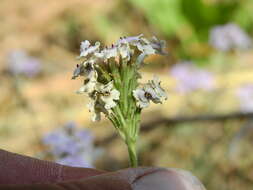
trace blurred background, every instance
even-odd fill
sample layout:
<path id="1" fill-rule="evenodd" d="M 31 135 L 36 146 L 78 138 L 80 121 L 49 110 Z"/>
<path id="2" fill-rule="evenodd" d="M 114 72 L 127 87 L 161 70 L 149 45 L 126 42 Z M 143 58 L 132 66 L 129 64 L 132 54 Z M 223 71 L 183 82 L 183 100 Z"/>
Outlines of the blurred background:
<path id="1" fill-rule="evenodd" d="M 142 131 L 139 143 L 140 164 L 146 166 L 174 167 L 189 170 L 199 177 L 208 189 L 219 189 L 223 190 L 238 189 L 248 190 L 253 188 L 253 64 L 253 13 L 253 0 L 80 0 L 28 0 L 24 1 L 14 0 L 0 0 L 0 144 L 0 148 L 6 150 L 74 166 L 91 167 L 113 171 L 128 166 L 127 149 L 119 137 L 115 135 L 113 127 L 107 120 L 97 123 L 91 122 L 91 116 L 86 107 L 87 97 L 74 93 L 81 86 L 82 80 L 71 80 L 72 73 L 78 60 L 80 42 L 86 39 L 92 42 L 100 41 L 104 44 L 110 44 L 122 36 L 138 35 L 142 33 L 147 37 L 156 36 L 167 41 L 168 56 L 153 56 L 147 59 L 147 63 L 142 71 L 144 80 L 150 79 L 153 74 L 158 74 L 169 96 L 168 100 L 163 105 L 153 105 L 144 111 L 142 118 Z"/>

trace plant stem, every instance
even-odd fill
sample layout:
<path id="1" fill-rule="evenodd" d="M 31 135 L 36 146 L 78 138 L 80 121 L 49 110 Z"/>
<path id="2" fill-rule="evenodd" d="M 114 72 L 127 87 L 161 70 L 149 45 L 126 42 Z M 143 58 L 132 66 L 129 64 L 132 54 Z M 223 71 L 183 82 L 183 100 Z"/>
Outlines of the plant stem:
<path id="1" fill-rule="evenodd" d="M 130 162 L 130 166 L 134 168 L 138 166 L 138 160 L 136 150 L 136 143 L 128 139 L 126 142 L 127 148 L 128 146 L 128 151 Z"/>

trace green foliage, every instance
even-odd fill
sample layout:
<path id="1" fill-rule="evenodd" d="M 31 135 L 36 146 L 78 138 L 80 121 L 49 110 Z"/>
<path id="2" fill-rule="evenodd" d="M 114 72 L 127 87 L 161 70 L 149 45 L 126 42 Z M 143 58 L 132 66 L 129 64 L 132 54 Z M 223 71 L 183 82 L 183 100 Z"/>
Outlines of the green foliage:
<path id="1" fill-rule="evenodd" d="M 253 22 L 253 18 L 251 11 L 253 8 L 253 1 L 249 0 L 237 1 L 239 0 L 229 1 L 223 0 L 216 2 L 201 0 L 130 0 L 133 4 L 141 9 L 144 13 L 147 20 L 165 36 L 169 39 L 179 39 L 179 46 L 174 48 L 176 51 L 178 56 L 185 59 L 194 58 L 200 58 L 207 55 L 203 52 L 197 52 L 204 49 L 207 43 L 210 29 L 215 26 L 225 24 L 231 22 L 235 22 L 245 29 L 249 31 L 252 29 Z M 195 51 L 193 45 L 195 48 L 197 43 L 197 46 L 205 46 Z"/>
<path id="2" fill-rule="evenodd" d="M 252 12 L 253 8 L 253 1 L 251 0 L 244 0 L 243 3 L 239 4 L 239 6 L 235 12 L 234 17 L 233 15 L 233 20 L 239 24 L 244 28 L 249 31 L 251 31 L 253 27 L 253 16 Z"/>
<path id="3" fill-rule="evenodd" d="M 180 8 L 181 4 L 181 0 L 131 0 L 131 2 L 135 4 L 142 9 L 143 9 L 149 21 L 160 29 L 165 35 L 170 36 L 178 32 L 183 26 L 188 24 L 186 19 L 182 13 L 182 9 Z"/>
<path id="4" fill-rule="evenodd" d="M 234 13 L 238 4 L 237 2 L 225 3 L 208 4 L 203 2 L 203 0 L 191 0 L 193 1 L 185 0 L 181 0 L 182 6 L 181 5 L 183 15 L 189 22 L 191 26 L 194 30 L 198 37 L 202 40 L 207 40 L 208 34 L 209 31 L 211 27 L 216 26 L 214 25 L 224 24 L 230 21 L 231 17 Z"/>
<path id="5" fill-rule="evenodd" d="M 246 9 L 245 4 L 253 4 L 248 1 L 244 1 L 240 7 L 238 1 L 234 1 L 215 3 L 207 3 L 202 0 L 151 0 L 131 0 L 132 3 L 143 9 L 149 21 L 160 29 L 165 35 L 169 37 L 175 35 L 182 35 L 180 31 L 190 26 L 189 30 L 192 30 L 197 35 L 199 39 L 203 39 L 206 40 L 209 29 L 214 26 L 220 24 L 224 24 L 228 22 L 233 21 L 233 16 L 236 12 L 239 16 L 241 11 Z M 248 11 L 243 15 L 250 15 Z M 179 39 L 185 39 L 180 36 Z M 184 31 L 183 34 L 186 32 L 188 31 Z"/>

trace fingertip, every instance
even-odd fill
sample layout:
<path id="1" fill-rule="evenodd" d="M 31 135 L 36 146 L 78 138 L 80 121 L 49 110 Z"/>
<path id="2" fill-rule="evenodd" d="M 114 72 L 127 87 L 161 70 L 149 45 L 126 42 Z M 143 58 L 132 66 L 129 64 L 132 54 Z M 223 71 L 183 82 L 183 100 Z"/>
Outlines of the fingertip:
<path id="1" fill-rule="evenodd" d="M 168 170 L 175 171 L 177 175 L 181 178 L 183 184 L 184 182 L 185 186 L 192 187 L 194 187 L 194 190 L 196 189 L 197 190 L 206 190 L 206 189 L 199 179 L 190 172 L 186 170 L 173 168 L 169 168 Z"/>
<path id="2" fill-rule="evenodd" d="M 160 190 L 205 190 L 205 188 L 201 182 L 194 176 L 189 172 L 184 170 L 174 169 L 175 168 L 163 169 L 161 168 L 153 172 L 148 172 L 148 173 L 137 178 L 136 179 L 132 185 L 134 190 L 151 190 L 155 189 Z"/>

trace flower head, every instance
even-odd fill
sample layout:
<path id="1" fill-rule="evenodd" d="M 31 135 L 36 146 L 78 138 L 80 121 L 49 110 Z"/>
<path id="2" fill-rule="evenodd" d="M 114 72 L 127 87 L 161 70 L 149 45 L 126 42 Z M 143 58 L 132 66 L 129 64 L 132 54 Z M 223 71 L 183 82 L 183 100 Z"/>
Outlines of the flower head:
<path id="1" fill-rule="evenodd" d="M 128 108 L 127 97 L 131 97 L 132 101 L 135 106 L 135 99 L 130 95 L 135 89 L 134 95 L 136 100 L 140 99 L 142 101 L 137 101 L 139 107 L 147 107 L 150 101 L 156 103 L 160 103 L 166 99 L 166 94 L 160 85 L 160 81 L 156 78 L 148 83 L 147 85 L 139 89 L 137 88 L 139 75 L 138 70 L 147 56 L 153 54 L 163 54 L 164 52 L 165 42 L 154 37 L 150 40 L 146 39 L 141 35 L 129 37 L 122 37 L 115 43 L 109 47 L 107 46 L 101 49 L 99 41 L 93 47 L 88 40 L 81 43 L 81 50 L 80 58 L 85 59 L 81 64 L 77 66 L 73 73 L 73 80 L 80 76 L 84 77 L 84 82 L 80 89 L 76 92 L 87 94 L 90 99 L 88 106 L 89 109 L 92 114 L 92 121 L 99 121 L 102 113 L 109 117 L 118 113 L 114 113 L 114 107 L 118 106 L 122 109 L 128 110 Z M 123 90 L 124 88 L 128 90 Z"/>
<path id="2" fill-rule="evenodd" d="M 89 110 L 92 114 L 92 121 L 99 121 L 101 118 L 101 113 L 103 113 L 112 123 L 126 143 L 131 156 L 131 165 L 135 167 L 137 166 L 137 160 L 134 152 L 134 148 L 138 135 L 140 123 L 140 116 L 142 109 L 149 106 L 150 102 L 161 103 L 168 98 L 164 90 L 160 85 L 160 80 L 156 77 L 141 87 L 138 81 L 140 77 L 139 70 L 146 57 L 153 54 L 165 54 L 164 52 L 165 42 L 154 37 L 150 40 L 143 37 L 143 35 L 138 36 L 126 37 L 121 37 L 117 42 L 112 44 L 110 47 L 100 48 L 100 43 L 98 43 L 93 46 L 92 47 L 88 41 L 84 41 L 81 45 L 81 53 L 80 58 L 84 60 L 84 62 L 76 68 L 73 74 L 73 79 L 83 75 L 84 79 L 84 83 L 78 92 L 87 94 L 90 100 L 88 106 Z"/>

